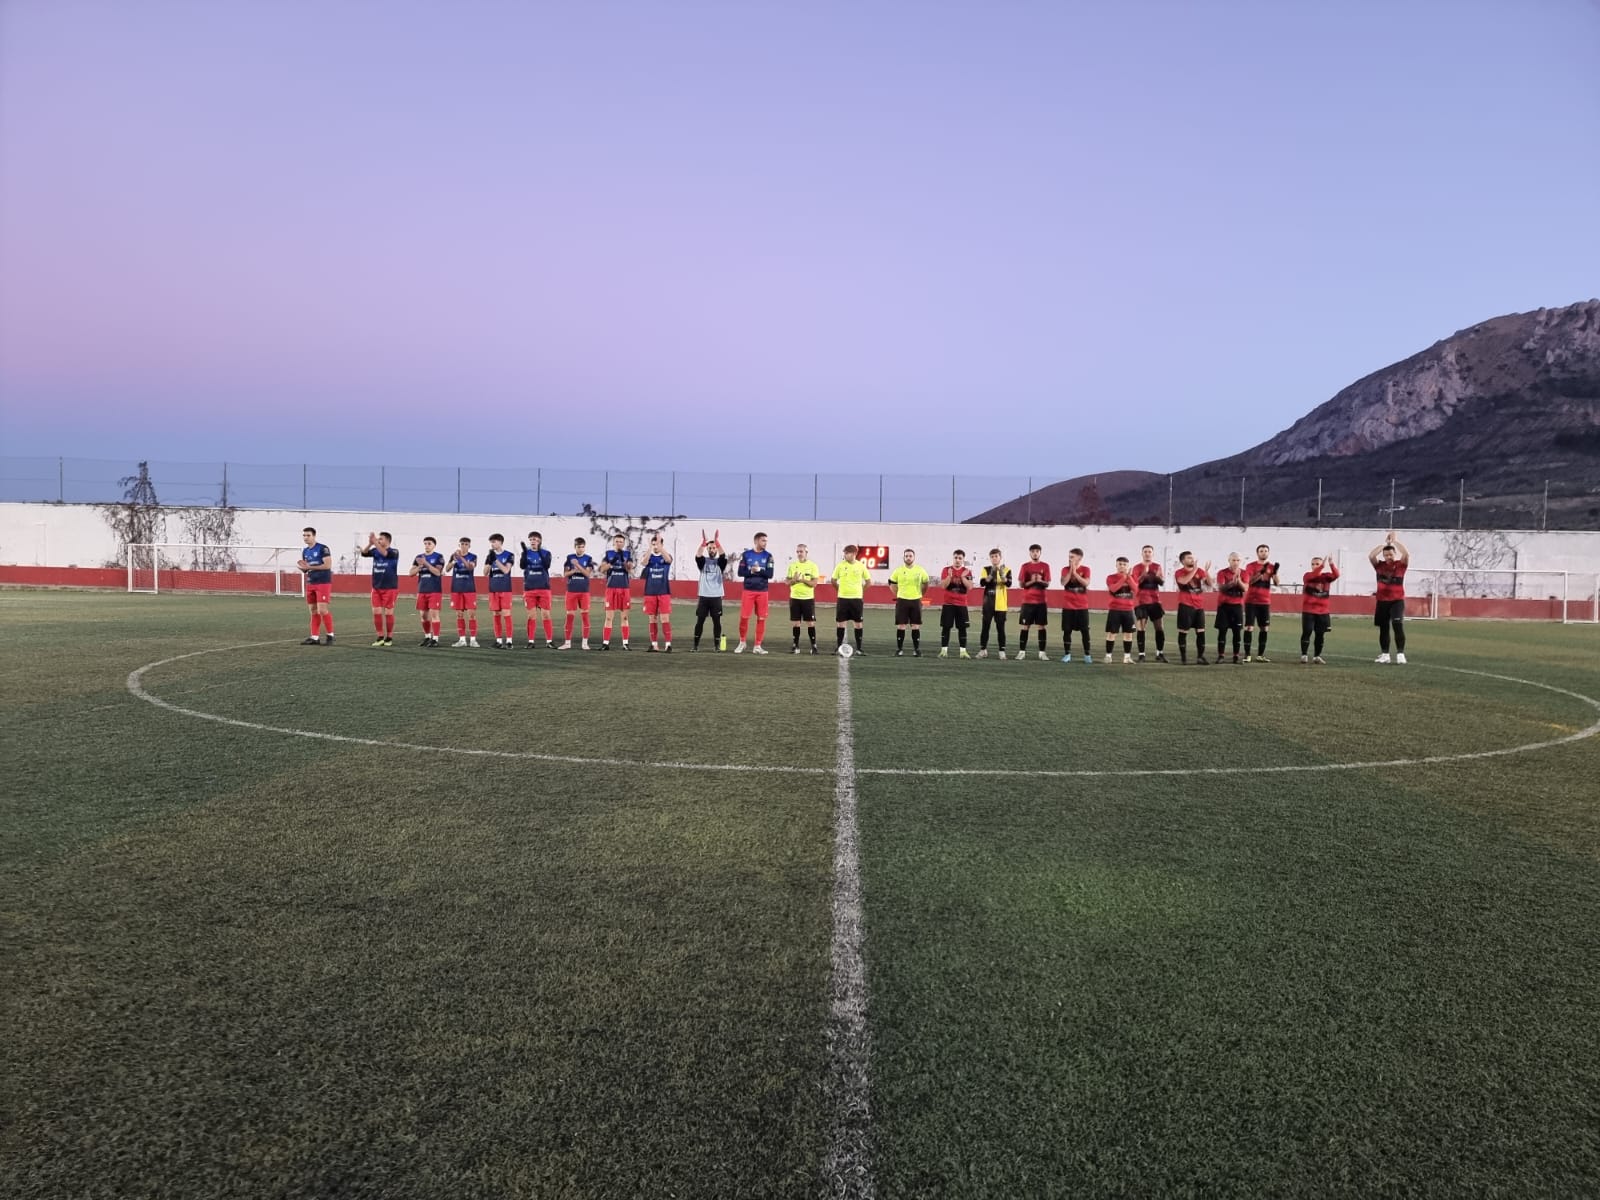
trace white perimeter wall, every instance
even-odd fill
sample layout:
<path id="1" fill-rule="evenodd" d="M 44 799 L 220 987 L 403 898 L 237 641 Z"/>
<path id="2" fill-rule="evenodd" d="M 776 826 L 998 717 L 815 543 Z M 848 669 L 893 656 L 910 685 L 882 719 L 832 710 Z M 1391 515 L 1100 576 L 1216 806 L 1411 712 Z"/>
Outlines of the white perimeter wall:
<path id="1" fill-rule="evenodd" d="M 828 568 L 840 559 L 845 543 L 889 544 L 895 555 L 909 546 L 934 574 L 958 546 L 982 563 L 989 548 L 997 545 L 1013 567 L 1025 558 L 1028 544 L 1041 543 L 1045 558 L 1058 573 L 1071 547 L 1081 546 L 1097 576 L 1107 573 L 1118 554 L 1137 560 L 1142 544 L 1153 544 L 1161 561 L 1171 564 L 1185 548 L 1220 567 L 1231 550 L 1250 558 L 1257 543 L 1267 542 L 1286 572 L 1303 572 L 1314 554 L 1331 554 L 1350 575 L 1351 591 L 1371 591 L 1364 555 L 1383 537 L 1382 529 L 1195 526 L 1174 530 L 1162 527 L 973 525 L 806 521 L 742 522 L 684 519 L 661 526 L 680 578 L 694 577 L 692 558 L 703 526 L 708 533 L 720 527 L 724 544 L 735 550 L 748 546 L 758 528 L 770 534 L 770 548 L 785 565 L 800 542 L 809 545 L 813 559 Z M 490 514 L 307 512 L 291 510 L 239 510 L 237 543 L 244 545 L 297 547 L 305 524 L 317 527 L 320 539 L 344 557 L 341 570 L 355 570 L 353 547 L 370 530 L 390 530 L 405 559 L 420 551 L 423 536 L 433 535 L 447 552 L 460 536 L 470 536 L 478 550 L 486 547 L 490 533 L 502 532 L 513 550 L 531 529 L 538 528 L 552 552 L 566 552 L 577 535 L 587 537 L 591 550 L 605 543 L 588 518 Z M 0 502 L 0 565 L 100 567 L 122 556 L 97 506 Z M 1514 559 L 1497 565 L 1518 570 L 1600 572 L 1600 533 L 1504 531 Z M 1452 531 L 1399 531 L 1413 555 L 1413 569 L 1441 568 Z M 167 541 L 185 541 L 182 522 L 169 520 Z"/>

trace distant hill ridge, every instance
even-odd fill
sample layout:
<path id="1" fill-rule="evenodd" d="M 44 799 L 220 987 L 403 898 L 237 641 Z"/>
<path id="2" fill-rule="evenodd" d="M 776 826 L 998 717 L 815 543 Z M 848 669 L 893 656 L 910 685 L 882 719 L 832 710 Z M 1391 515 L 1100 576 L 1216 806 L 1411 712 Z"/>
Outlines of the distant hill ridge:
<path id="1" fill-rule="evenodd" d="M 1544 519 L 1544 480 L 1550 480 L 1549 525 L 1564 528 L 1600 528 L 1600 298 L 1565 306 L 1496 317 L 1460 331 L 1418 353 L 1356 381 L 1269 440 L 1228 458 L 1192 467 L 1171 475 L 1171 517 L 1175 524 L 1239 522 L 1242 478 L 1245 520 L 1257 524 L 1305 524 L 1317 518 L 1317 481 L 1321 479 L 1323 519 L 1383 518 L 1392 478 L 1408 524 L 1455 524 L 1462 477 L 1472 498 L 1469 524 L 1526 526 Z M 975 522 L 1096 523 L 1166 523 L 1169 510 L 1169 476 L 1140 471 L 1114 471 L 1054 483 L 970 519 Z"/>

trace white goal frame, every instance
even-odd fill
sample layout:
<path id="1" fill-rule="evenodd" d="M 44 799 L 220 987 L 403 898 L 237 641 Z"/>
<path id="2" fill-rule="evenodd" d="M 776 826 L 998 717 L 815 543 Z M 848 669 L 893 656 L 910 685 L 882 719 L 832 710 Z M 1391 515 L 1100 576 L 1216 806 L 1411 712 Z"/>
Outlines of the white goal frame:
<path id="1" fill-rule="evenodd" d="M 128 543 L 124 546 L 128 593 L 157 594 L 166 591 L 238 592 L 251 594 L 304 597 L 306 576 L 296 567 L 304 546 L 224 546 L 196 543 Z M 183 575 L 204 576 L 195 587 L 180 587 Z"/>
<path id="2" fill-rule="evenodd" d="M 1411 571 L 1407 576 L 1407 617 L 1418 619 L 1469 619 L 1478 615 L 1494 619 L 1498 614 L 1453 611 L 1475 601 L 1501 601 L 1528 609 L 1526 617 L 1513 612 L 1497 619 L 1519 619 L 1576 624 L 1600 624 L 1600 573 L 1553 570 L 1440 568 Z M 1547 612 L 1539 612 L 1541 601 Z"/>

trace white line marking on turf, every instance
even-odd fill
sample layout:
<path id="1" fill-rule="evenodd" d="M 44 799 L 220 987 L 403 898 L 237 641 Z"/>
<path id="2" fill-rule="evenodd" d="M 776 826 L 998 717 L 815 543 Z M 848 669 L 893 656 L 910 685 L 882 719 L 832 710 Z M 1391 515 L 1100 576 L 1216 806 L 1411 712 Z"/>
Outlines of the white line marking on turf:
<path id="1" fill-rule="evenodd" d="M 840 659 L 837 698 L 836 809 L 829 1024 L 827 1034 L 829 1058 L 829 1089 L 833 1103 L 834 1128 L 822 1168 L 829 1197 L 866 1200 L 874 1195 L 870 1166 L 870 1088 L 868 1067 L 870 1042 L 867 1026 L 867 986 L 862 946 L 863 906 L 861 892 L 855 763 L 848 659 Z"/>
<path id="2" fill-rule="evenodd" d="M 529 760 L 581 766 L 628 767 L 711 772 L 743 772 L 790 775 L 826 775 L 828 769 L 793 765 L 716 763 L 639 760 L 423 744 L 321 732 L 248 721 L 183 707 L 145 691 L 142 680 L 145 673 L 162 666 L 200 656 L 270 646 L 286 646 L 281 640 L 234 645 L 195 651 L 146 664 L 128 675 L 126 687 L 133 696 L 179 715 L 249 730 L 355 745 L 510 760 Z M 1024 778 L 1106 778 L 1291 774 L 1436 765 L 1529 753 L 1595 737 L 1600 731 L 1600 719 L 1565 737 L 1495 749 L 1421 757 L 1312 764 L 1221 767 L 1077 769 L 935 768 L 856 767 L 854 775 L 929 777 L 994 776 Z M 1409 664 L 1406 670 L 1435 670 L 1527 686 L 1572 698 L 1600 712 L 1600 700 L 1569 689 L 1511 676 L 1432 664 Z"/>

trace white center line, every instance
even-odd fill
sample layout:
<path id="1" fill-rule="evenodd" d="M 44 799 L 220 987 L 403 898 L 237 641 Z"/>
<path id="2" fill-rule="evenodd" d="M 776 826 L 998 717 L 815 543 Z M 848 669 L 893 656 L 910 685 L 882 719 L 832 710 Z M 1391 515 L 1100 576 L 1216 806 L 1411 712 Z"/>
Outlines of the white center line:
<path id="1" fill-rule="evenodd" d="M 855 764 L 848 658 L 839 664 L 837 704 L 836 805 L 829 1025 L 828 1029 L 829 1089 L 833 1105 L 833 1132 L 823 1164 L 823 1174 L 828 1196 L 845 1200 L 866 1200 L 875 1194 L 871 1175 L 868 998 L 862 943 L 862 910 Z"/>

